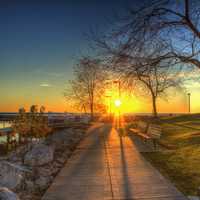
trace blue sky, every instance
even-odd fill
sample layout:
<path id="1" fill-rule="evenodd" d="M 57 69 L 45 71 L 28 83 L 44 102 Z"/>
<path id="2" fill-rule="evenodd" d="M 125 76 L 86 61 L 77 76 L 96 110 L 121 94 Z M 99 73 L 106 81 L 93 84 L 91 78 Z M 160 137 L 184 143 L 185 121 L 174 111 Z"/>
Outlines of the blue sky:
<path id="1" fill-rule="evenodd" d="M 86 55 L 91 53 L 88 49 L 88 42 L 85 37 L 91 27 L 96 27 L 103 32 L 113 27 L 108 21 L 112 19 L 114 13 L 122 14 L 130 5 L 137 6 L 144 2 L 143 0 L 67 0 L 51 0 L 47 1 L 43 0 L 28 0 L 24 1 L 20 0 L 0 1 L 0 85 L 0 112 L 13 111 L 17 111 L 19 107 L 28 107 L 33 104 L 41 105 L 45 105 L 48 111 L 69 111 L 63 96 L 64 90 L 67 86 L 68 79 L 73 79 L 72 72 L 73 66 L 81 55 Z M 200 108 L 197 102 L 195 110 Z M 190 90 L 194 90 L 194 85 L 192 85 Z"/>
<path id="2" fill-rule="evenodd" d="M 0 24 L 1 28 L 0 35 L 0 86 L 1 99 L 0 106 L 0 111 L 16 111 L 18 107 L 32 105 L 30 104 L 48 105 L 47 110 L 57 111 L 57 104 L 62 105 L 63 108 L 59 107 L 58 111 L 65 110 L 64 105 L 63 91 L 66 85 L 68 80 L 72 78 L 72 68 L 79 56 L 88 54 L 88 46 L 84 34 L 88 32 L 90 28 L 96 26 L 103 31 L 111 25 L 107 23 L 112 17 L 114 12 L 121 13 L 133 1 L 127 0 L 122 0 L 116 1 L 112 0 L 108 1 L 103 0 L 101 1 L 89 0 L 83 1 L 79 0 L 75 1 L 24 1 L 17 1 L 0 2 Z"/>

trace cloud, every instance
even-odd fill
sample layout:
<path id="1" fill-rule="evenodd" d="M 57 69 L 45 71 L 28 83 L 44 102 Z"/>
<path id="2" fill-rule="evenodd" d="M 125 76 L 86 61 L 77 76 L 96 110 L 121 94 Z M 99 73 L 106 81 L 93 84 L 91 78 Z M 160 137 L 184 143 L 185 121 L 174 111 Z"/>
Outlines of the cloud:
<path id="1" fill-rule="evenodd" d="M 200 82 L 194 82 L 190 81 L 186 86 L 189 88 L 200 88 Z"/>
<path id="2" fill-rule="evenodd" d="M 51 87 L 53 86 L 47 83 L 43 83 L 39 85 L 41 86 L 39 87 Z"/>
<path id="3" fill-rule="evenodd" d="M 59 77 L 57 78 L 62 77 L 65 75 L 63 73 L 51 72 L 52 73 L 47 73 L 48 76 L 55 77 Z"/>

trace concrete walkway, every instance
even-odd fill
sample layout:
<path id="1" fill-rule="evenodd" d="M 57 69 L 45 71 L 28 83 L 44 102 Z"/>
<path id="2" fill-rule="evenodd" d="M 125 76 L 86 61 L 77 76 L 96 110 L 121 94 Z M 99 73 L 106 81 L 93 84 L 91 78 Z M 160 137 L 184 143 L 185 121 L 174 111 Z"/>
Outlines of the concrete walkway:
<path id="1" fill-rule="evenodd" d="M 93 128 L 87 138 L 83 140 L 66 165 L 58 175 L 44 196 L 42 200 L 187 200 L 179 191 L 142 157 L 138 151 L 134 142 L 127 137 L 120 138 L 116 132 L 115 129 L 105 125 L 100 125 Z"/>

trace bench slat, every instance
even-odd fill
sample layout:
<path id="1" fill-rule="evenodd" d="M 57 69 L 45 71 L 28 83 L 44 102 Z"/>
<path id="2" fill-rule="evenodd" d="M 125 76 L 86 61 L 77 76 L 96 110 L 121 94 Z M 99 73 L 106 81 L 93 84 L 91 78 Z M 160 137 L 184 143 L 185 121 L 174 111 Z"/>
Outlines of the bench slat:
<path id="1" fill-rule="evenodd" d="M 146 139 L 160 139 L 162 132 L 162 127 L 159 125 L 155 124 L 151 124 L 149 125 L 145 122 L 139 121 L 137 127 L 138 128 L 131 128 L 130 130 L 140 136 Z"/>
<path id="2" fill-rule="evenodd" d="M 138 133 L 136 134 L 146 139 L 150 139 L 152 138 L 148 135 L 143 133 Z"/>
<path id="3" fill-rule="evenodd" d="M 160 139 L 162 133 L 162 129 L 161 126 L 153 124 L 151 124 L 148 129 L 148 134 L 154 139 Z"/>
<path id="4" fill-rule="evenodd" d="M 135 133 L 139 132 L 139 129 L 135 128 L 130 128 L 129 130 Z"/>

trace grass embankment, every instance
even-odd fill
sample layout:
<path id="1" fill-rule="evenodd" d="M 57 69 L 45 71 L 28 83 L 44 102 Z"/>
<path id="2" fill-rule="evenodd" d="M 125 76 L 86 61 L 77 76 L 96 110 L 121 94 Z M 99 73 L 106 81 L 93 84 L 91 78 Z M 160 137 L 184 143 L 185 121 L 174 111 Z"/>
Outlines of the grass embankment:
<path id="1" fill-rule="evenodd" d="M 165 175 L 186 195 L 196 195 L 197 190 L 200 185 L 200 114 L 196 115 L 187 115 L 172 117 L 166 117 L 161 119 L 161 123 L 163 127 L 164 133 L 161 138 L 160 142 L 166 145 L 166 146 L 173 147 L 171 151 L 166 151 L 150 153 L 144 153 L 144 156 Z"/>

